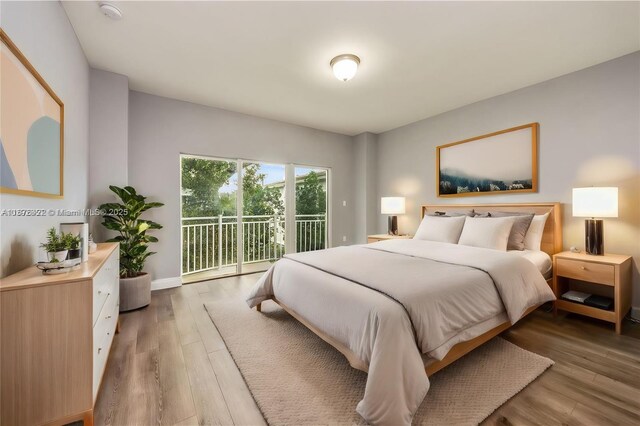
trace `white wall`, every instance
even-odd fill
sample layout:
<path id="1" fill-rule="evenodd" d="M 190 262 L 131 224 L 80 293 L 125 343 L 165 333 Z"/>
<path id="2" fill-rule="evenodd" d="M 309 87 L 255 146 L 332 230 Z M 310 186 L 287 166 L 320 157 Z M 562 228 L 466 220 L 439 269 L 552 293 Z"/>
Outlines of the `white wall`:
<path id="1" fill-rule="evenodd" d="M 146 266 L 154 280 L 180 277 L 180 176 L 179 159 L 180 153 L 194 154 L 282 163 L 291 163 L 320 166 L 331 168 L 332 185 L 331 230 L 333 245 L 348 244 L 353 242 L 352 150 L 351 137 L 232 112 L 132 91 L 129 97 L 129 133 L 128 170 L 129 184 L 152 200 L 165 203 L 165 207 L 149 210 L 149 217 L 163 225 L 164 229 L 154 233 L 161 241 L 152 247 L 158 254 L 150 257 Z M 342 243 L 343 235 L 348 239 Z"/>
<path id="2" fill-rule="evenodd" d="M 6 194 L 0 194 L 0 209 L 83 209 L 87 207 L 88 153 L 88 120 L 89 66 L 60 2 L 23 2 L 1 1 L 0 6 L 0 25 L 16 45 L 64 103 L 65 109 L 64 134 L 64 199 L 52 199 Z M 46 228 L 78 219 L 71 217 L 48 217 L 28 218 L 2 216 L 0 220 L 0 249 L 1 253 L 0 276 L 5 276 L 25 268 L 37 260 L 40 253 L 38 246 L 44 239 Z"/>
<path id="3" fill-rule="evenodd" d="M 571 191 L 574 186 L 619 186 L 620 198 L 619 219 L 605 219 L 605 250 L 609 252 L 634 255 L 634 306 L 640 306 L 640 278 L 638 271 L 640 254 L 640 53 L 635 53 L 593 67 L 497 97 L 492 98 L 381 134 L 378 140 L 378 179 L 379 195 L 403 195 L 407 197 L 407 214 L 398 218 L 401 232 L 414 232 L 419 222 L 419 205 L 426 203 L 476 203 L 554 201 L 563 202 L 564 240 L 565 249 L 573 245 L 584 248 L 584 220 L 571 217 Z M 540 122 L 539 149 L 539 193 L 527 194 L 438 199 L 436 195 L 435 168 L 435 146 L 531 122 Z M 378 220 L 379 231 L 386 229 L 383 217 Z"/>
<path id="4" fill-rule="evenodd" d="M 129 95 L 128 78 L 122 75 L 100 70 L 91 69 L 90 73 L 89 120 L 89 191 L 88 200 L 91 208 L 96 208 L 102 203 L 115 201 L 114 194 L 108 189 L 109 185 L 124 186 L 128 184 L 128 117 Z M 97 216 L 89 217 L 90 229 L 96 241 L 102 241 L 108 237 L 108 232 L 101 224 L 101 218 Z"/>

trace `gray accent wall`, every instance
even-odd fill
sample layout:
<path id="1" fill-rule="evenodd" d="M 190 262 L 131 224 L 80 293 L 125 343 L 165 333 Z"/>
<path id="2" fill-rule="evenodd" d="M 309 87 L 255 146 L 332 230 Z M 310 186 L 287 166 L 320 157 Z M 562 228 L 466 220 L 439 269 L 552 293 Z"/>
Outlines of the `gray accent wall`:
<path id="1" fill-rule="evenodd" d="M 636 53 L 513 92 L 470 105 L 380 134 L 378 138 L 378 195 L 402 195 L 407 197 L 407 214 L 399 217 L 399 231 L 413 233 L 419 224 L 419 205 L 426 203 L 479 203 L 557 201 L 563 203 L 564 243 L 566 249 L 574 245 L 584 250 L 584 227 L 582 218 L 573 218 L 571 212 L 572 188 L 584 186 L 619 186 L 619 219 L 605 219 L 605 251 L 634 255 L 634 306 L 640 307 L 640 277 L 638 271 L 640 260 L 640 53 Z M 531 122 L 540 122 L 539 149 L 539 193 L 452 198 L 436 198 L 435 157 L 436 146 Z M 378 217 L 378 232 L 386 229 L 384 218 Z"/>
<path id="2" fill-rule="evenodd" d="M 7 34 L 63 102 L 65 107 L 64 134 L 64 199 L 41 198 L 21 195 L 0 194 L 0 209 L 85 209 L 87 205 L 88 171 L 89 67 L 78 40 L 64 10 L 59 2 L 24 2 L 2 1 L 0 5 L 0 25 Z M 42 257 L 38 244 L 44 240 L 46 229 L 62 222 L 77 221 L 78 217 L 50 216 L 41 217 L 19 217 L 1 216 L 0 221 L 1 236 L 0 257 L 0 276 L 4 277 L 27 267 Z"/>
<path id="3" fill-rule="evenodd" d="M 108 189 L 109 185 L 126 186 L 128 182 L 128 121 L 129 93 L 128 80 L 127 76 L 100 70 L 90 69 L 90 87 L 89 156 L 89 204 L 91 208 L 97 208 L 101 203 L 117 201 L 114 194 Z M 96 241 L 103 241 L 113 234 L 102 227 L 100 216 L 93 216 L 89 218 L 91 231 Z"/>
<path id="4" fill-rule="evenodd" d="M 354 231 L 354 243 L 367 243 L 367 235 L 376 233 L 378 218 L 380 211 L 380 205 L 377 195 L 377 135 L 367 132 L 353 137 L 353 151 L 354 165 L 353 163 L 354 205 L 355 222 Z"/>
<path id="5" fill-rule="evenodd" d="M 180 174 L 179 159 L 181 153 L 230 158 L 238 158 L 276 163 L 291 163 L 331 168 L 332 198 L 330 209 L 330 228 L 333 245 L 353 244 L 354 229 L 352 170 L 353 161 L 352 138 L 347 136 L 228 111 L 131 91 L 129 97 L 129 116 L 128 183 L 151 200 L 165 203 L 164 207 L 148 211 L 151 219 L 162 224 L 165 228 L 155 233 L 161 241 L 152 248 L 159 253 L 150 257 L 146 267 L 154 280 L 180 277 Z"/>

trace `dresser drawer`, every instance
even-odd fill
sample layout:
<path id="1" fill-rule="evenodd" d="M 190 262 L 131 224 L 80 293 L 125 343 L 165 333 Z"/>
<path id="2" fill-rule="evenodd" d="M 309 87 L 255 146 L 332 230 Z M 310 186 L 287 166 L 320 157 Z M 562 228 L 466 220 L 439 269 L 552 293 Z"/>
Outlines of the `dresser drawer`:
<path id="1" fill-rule="evenodd" d="M 611 265 L 573 260 L 557 259 L 556 265 L 557 269 L 557 275 L 560 276 L 585 281 L 614 286 L 615 280 L 615 267 Z"/>
<path id="2" fill-rule="evenodd" d="M 98 316 L 98 319 L 93 328 L 93 343 L 94 353 L 102 352 L 98 350 L 103 342 L 105 336 L 109 336 L 113 337 L 113 332 L 112 328 L 115 329 L 115 325 L 117 321 L 119 307 L 117 298 L 110 295 L 104 305 Z"/>
<path id="3" fill-rule="evenodd" d="M 96 280 L 94 277 L 93 286 L 93 324 L 95 324 L 98 318 L 99 313 L 103 306 L 108 296 L 108 293 L 102 281 Z"/>
<path id="4" fill-rule="evenodd" d="M 118 318 L 119 310 L 119 299 L 113 294 L 108 296 L 102 309 L 98 316 L 98 319 L 93 329 L 93 393 L 94 401 L 96 396 L 106 363 L 111 345 L 114 336 Z"/>
<path id="5" fill-rule="evenodd" d="M 105 263 L 98 273 L 93 277 L 93 324 L 97 323 L 98 315 L 102 309 L 109 295 L 115 295 L 118 299 L 119 281 L 119 259 L 118 252 L 114 251 L 105 262 Z"/>

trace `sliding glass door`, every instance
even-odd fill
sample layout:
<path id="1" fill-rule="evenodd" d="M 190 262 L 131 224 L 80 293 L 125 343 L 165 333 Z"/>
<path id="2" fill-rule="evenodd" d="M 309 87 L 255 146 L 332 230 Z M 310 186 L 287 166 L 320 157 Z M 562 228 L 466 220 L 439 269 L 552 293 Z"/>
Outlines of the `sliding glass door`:
<path id="1" fill-rule="evenodd" d="M 286 233 L 285 220 L 285 204 L 286 198 L 285 175 L 285 165 L 277 165 L 254 162 L 242 162 L 242 213 L 243 235 L 243 248 L 242 273 L 266 270 L 272 262 L 282 257 L 285 252 Z"/>
<path id="2" fill-rule="evenodd" d="M 323 168 L 267 163 L 234 159 L 219 159 L 199 156 L 181 155 L 181 219 L 182 275 L 184 282 L 203 280 L 220 276 L 263 271 L 287 252 L 300 252 L 328 248 L 328 224 L 329 170 Z"/>
<path id="3" fill-rule="evenodd" d="M 328 173 L 326 169 L 306 167 L 295 167 L 295 203 L 296 213 L 295 217 L 296 231 L 296 252 L 303 252 L 327 248 L 327 191 Z"/>
<path id="4" fill-rule="evenodd" d="M 206 272 L 210 275 L 218 275 L 231 274 L 237 272 L 237 220 L 238 166 L 237 161 L 220 160 L 191 156 L 181 156 L 181 200 L 182 222 L 181 220 L 182 272 L 183 276 Z"/>

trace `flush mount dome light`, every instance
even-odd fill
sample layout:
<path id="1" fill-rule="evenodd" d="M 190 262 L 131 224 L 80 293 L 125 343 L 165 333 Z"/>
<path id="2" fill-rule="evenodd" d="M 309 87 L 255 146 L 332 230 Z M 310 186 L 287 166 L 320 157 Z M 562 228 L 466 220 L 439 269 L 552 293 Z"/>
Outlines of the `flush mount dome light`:
<path id="1" fill-rule="evenodd" d="M 100 3 L 99 6 L 100 10 L 103 14 L 111 19 L 115 20 L 119 20 L 122 19 L 122 13 L 119 8 L 111 4 L 107 3 Z"/>
<path id="2" fill-rule="evenodd" d="M 360 60 L 356 55 L 350 54 L 345 54 L 334 57 L 331 61 L 330 64 L 333 70 L 334 76 L 338 79 L 346 82 L 354 77 L 357 71 Z"/>

